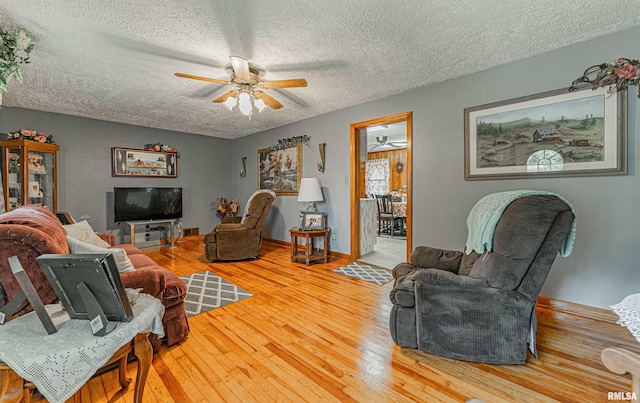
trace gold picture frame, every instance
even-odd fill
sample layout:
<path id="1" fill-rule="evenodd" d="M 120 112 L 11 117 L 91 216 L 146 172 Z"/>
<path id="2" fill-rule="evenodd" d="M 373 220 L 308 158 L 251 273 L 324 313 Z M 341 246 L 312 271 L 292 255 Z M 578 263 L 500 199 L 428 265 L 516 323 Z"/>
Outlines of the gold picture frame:
<path id="1" fill-rule="evenodd" d="M 302 145 L 299 143 L 295 145 L 276 150 L 270 148 L 266 148 L 258 150 L 258 188 L 272 190 L 278 195 L 297 195 L 298 193 L 302 176 Z"/>

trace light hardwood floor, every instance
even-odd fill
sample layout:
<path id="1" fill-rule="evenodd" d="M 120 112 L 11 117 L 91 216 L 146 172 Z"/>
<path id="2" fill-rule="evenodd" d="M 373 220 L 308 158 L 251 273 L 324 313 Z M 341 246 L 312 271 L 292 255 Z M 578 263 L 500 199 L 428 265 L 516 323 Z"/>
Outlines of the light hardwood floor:
<path id="1" fill-rule="evenodd" d="M 334 258 L 327 264 L 304 265 L 290 262 L 289 247 L 266 242 L 259 260 L 231 263 L 205 263 L 198 259 L 203 253 L 202 238 L 188 238 L 179 242 L 177 248 L 149 248 L 145 253 L 177 274 L 182 275 L 209 270 L 255 295 L 251 298 L 190 318 L 191 334 L 183 343 L 169 348 L 163 346 L 154 356 L 145 391 L 145 402 L 411 402 L 463 402 L 474 395 L 488 402 L 605 402 L 608 392 L 630 391 L 630 377 L 616 375 L 606 370 L 599 360 L 601 349 L 618 345 L 638 353 L 640 345 L 625 328 L 604 319 L 614 317 L 601 310 L 586 309 L 579 314 L 564 311 L 565 305 L 542 302 L 538 309 L 538 361 L 529 357 L 524 365 L 490 365 L 458 361 L 399 348 L 390 339 L 387 322 L 391 305 L 388 296 L 393 284 L 379 286 L 331 272 L 348 262 Z M 94 378 L 85 386 L 92 402 L 132 402 L 133 387 L 118 395 L 116 375 L 113 371 Z M 129 376 L 135 377 L 135 364 L 129 364 Z"/>

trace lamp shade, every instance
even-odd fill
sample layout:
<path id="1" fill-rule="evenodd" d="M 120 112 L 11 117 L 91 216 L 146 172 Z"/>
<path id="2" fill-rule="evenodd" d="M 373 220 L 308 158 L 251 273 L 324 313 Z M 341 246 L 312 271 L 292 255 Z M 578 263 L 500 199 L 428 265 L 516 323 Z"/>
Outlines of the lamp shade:
<path id="1" fill-rule="evenodd" d="M 319 182 L 317 178 L 302 178 L 301 180 L 297 202 L 309 202 L 322 201 L 324 200 L 321 188 Z"/>

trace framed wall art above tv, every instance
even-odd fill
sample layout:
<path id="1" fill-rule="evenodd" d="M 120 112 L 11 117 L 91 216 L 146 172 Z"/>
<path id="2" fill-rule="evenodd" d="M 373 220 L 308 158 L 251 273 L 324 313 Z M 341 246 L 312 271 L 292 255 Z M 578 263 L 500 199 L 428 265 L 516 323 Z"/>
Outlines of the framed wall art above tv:
<path id="1" fill-rule="evenodd" d="M 119 177 L 152 177 L 177 178 L 177 152 L 159 152 L 136 149 L 112 147 L 112 176 Z"/>
<path id="2" fill-rule="evenodd" d="M 595 90 L 585 90 L 569 92 L 567 88 L 465 109 L 464 113 L 465 135 L 465 180 L 500 179 L 546 177 L 627 175 L 627 91 L 612 93 L 606 87 Z"/>

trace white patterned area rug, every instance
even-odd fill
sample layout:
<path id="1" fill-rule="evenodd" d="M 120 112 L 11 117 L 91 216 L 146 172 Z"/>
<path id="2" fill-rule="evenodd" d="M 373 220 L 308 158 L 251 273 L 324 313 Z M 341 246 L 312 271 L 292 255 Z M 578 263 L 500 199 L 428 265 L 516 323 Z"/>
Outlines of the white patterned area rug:
<path id="1" fill-rule="evenodd" d="M 348 265 L 335 270 L 333 271 L 351 277 L 367 281 L 379 285 L 383 285 L 394 279 L 391 272 L 385 269 L 378 268 L 354 262 Z"/>
<path id="2" fill-rule="evenodd" d="M 209 271 L 206 271 L 185 276 L 179 277 L 187 284 L 187 294 L 184 301 L 187 317 L 191 317 L 219 307 L 227 305 L 252 296 L 253 295 Z"/>

